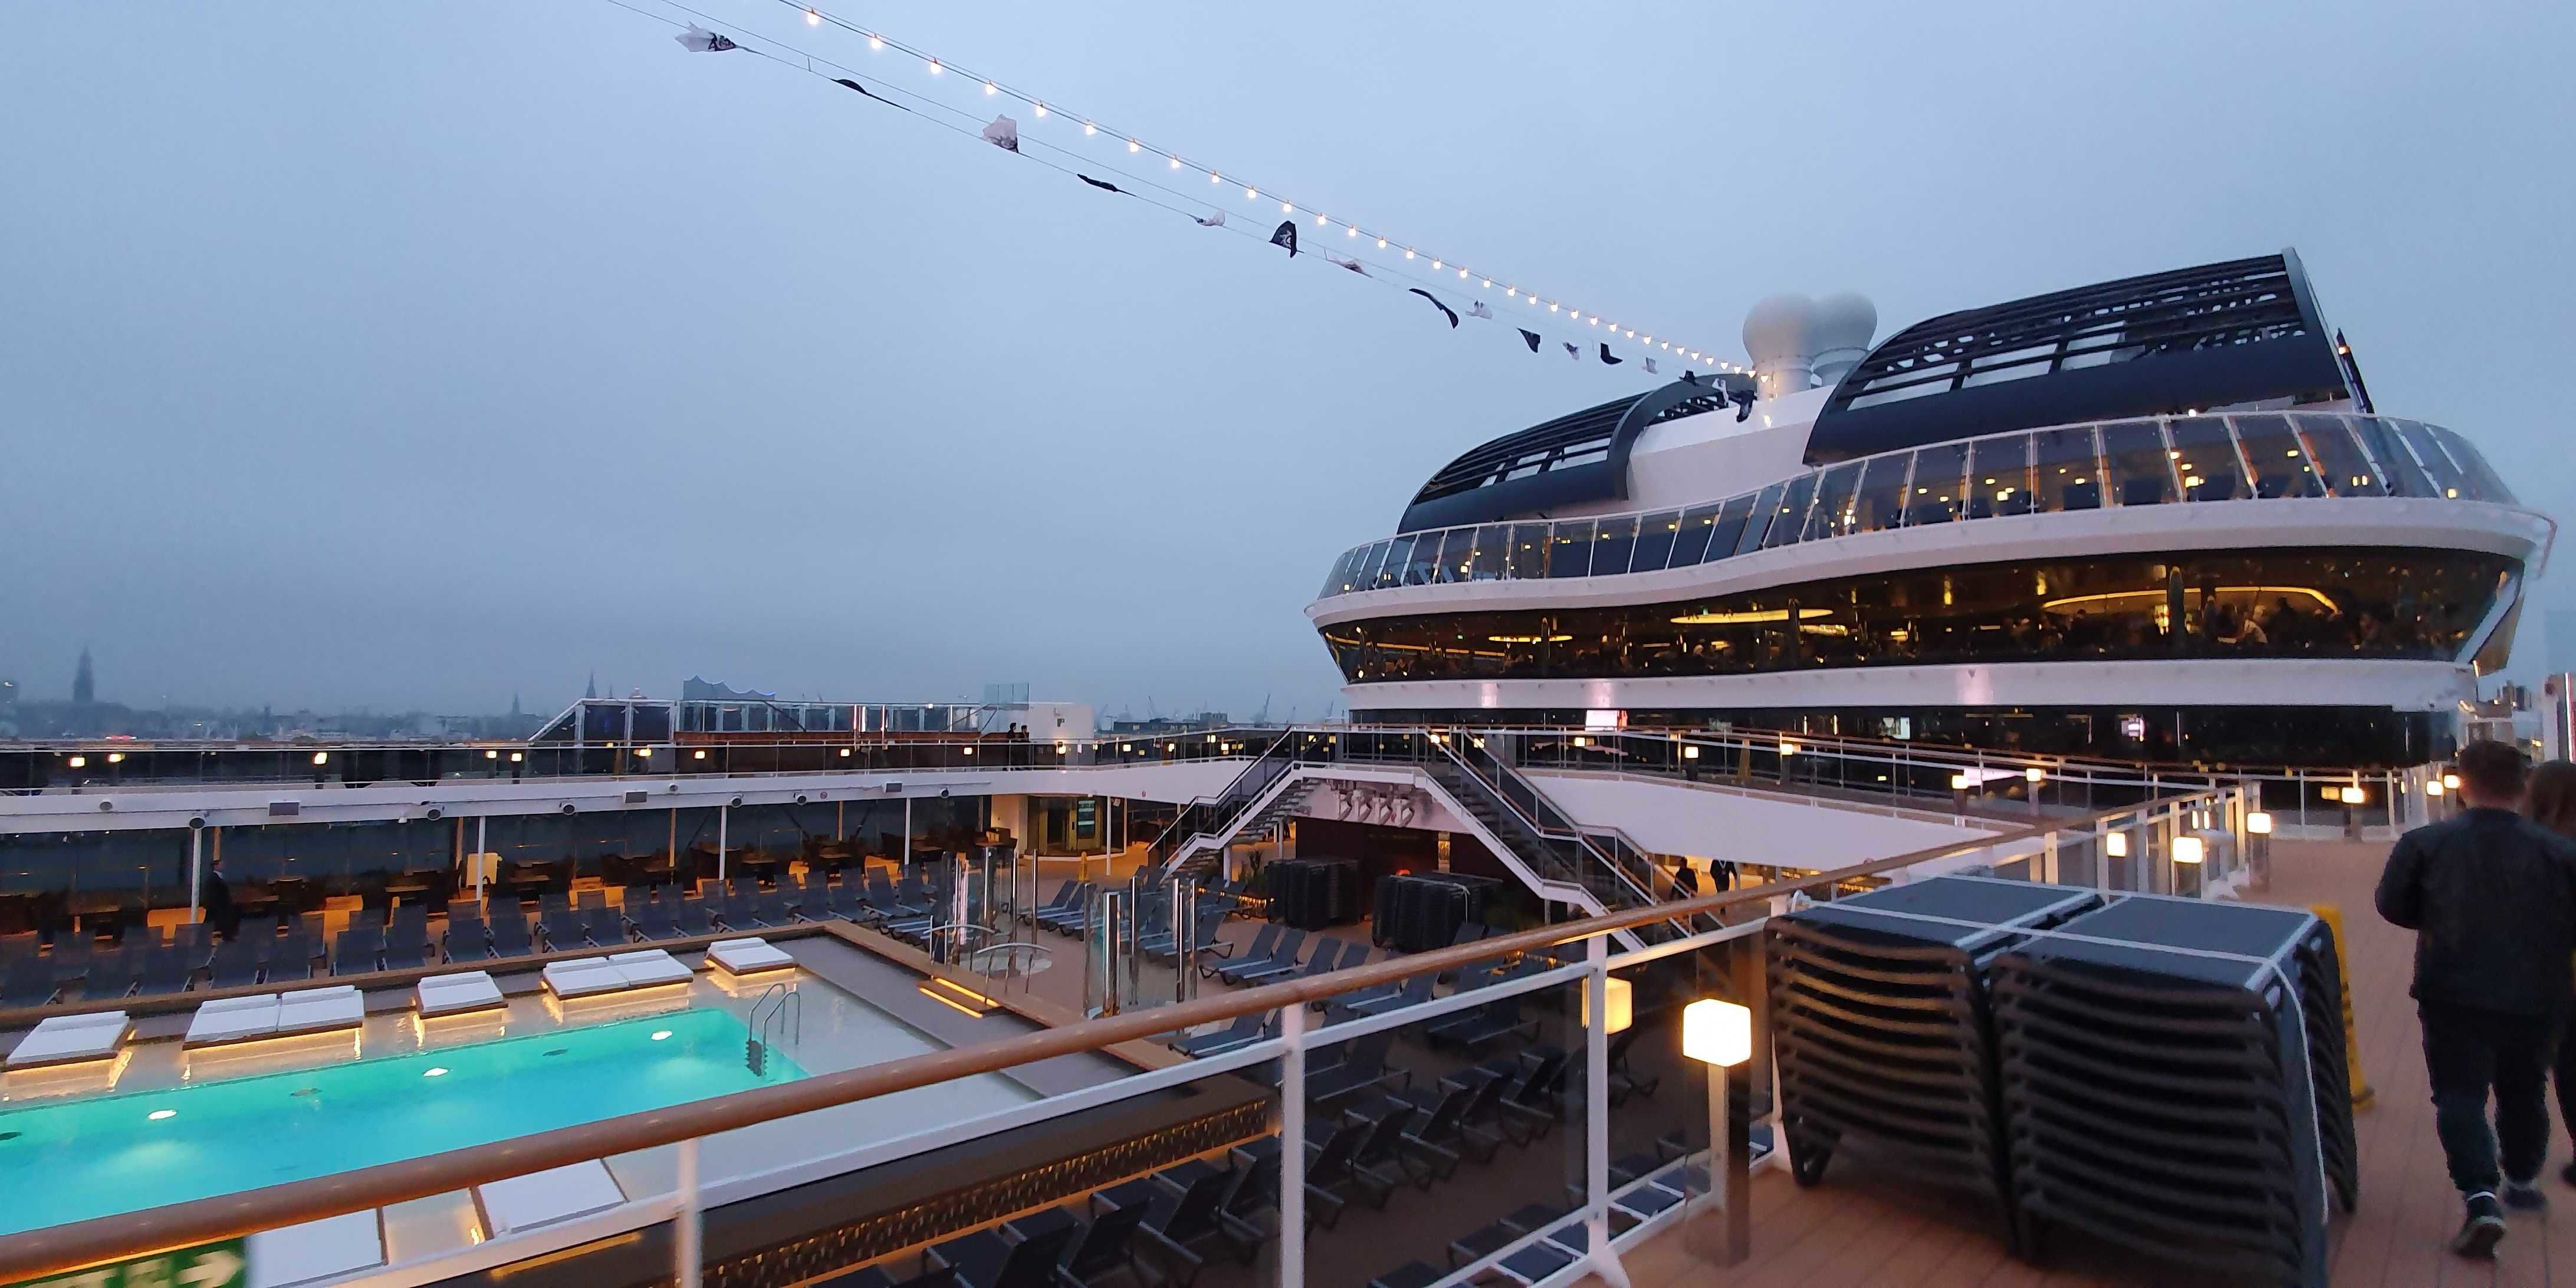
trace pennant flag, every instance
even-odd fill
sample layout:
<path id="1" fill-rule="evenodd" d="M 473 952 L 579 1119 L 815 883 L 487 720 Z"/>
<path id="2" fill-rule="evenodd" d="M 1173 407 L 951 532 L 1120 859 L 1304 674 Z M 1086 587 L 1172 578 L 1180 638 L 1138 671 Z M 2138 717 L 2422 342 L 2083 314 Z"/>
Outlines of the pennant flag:
<path id="1" fill-rule="evenodd" d="M 910 107 L 878 95 L 874 94 L 857 81 L 849 78 L 833 78 L 835 83 L 886 105 L 896 107 L 900 110 L 913 111 Z"/>
<path id="2" fill-rule="evenodd" d="M 1449 325 L 1454 329 L 1458 327 L 1460 322 L 1459 315 L 1426 290 L 1418 288 L 1409 288 L 1410 293 L 1421 296 L 1431 303 L 1446 317 Z"/>
<path id="3" fill-rule="evenodd" d="M 1363 263 L 1354 257 L 1342 257 L 1328 250 L 1324 253 L 1328 261 L 1363 276 L 1368 276 Z"/>
<path id="4" fill-rule="evenodd" d="M 1113 184 L 1099 180 L 1087 175 L 1077 172 L 1076 177 L 1094 187 L 1113 193 L 1124 195 L 1124 191 Z"/>
<path id="5" fill-rule="evenodd" d="M 1226 225 L 1226 216 L 1222 210 L 1218 210 L 1208 217 L 1203 218 L 1193 217 L 1195 223 L 1204 227 L 1222 227 Z"/>
<path id="6" fill-rule="evenodd" d="M 981 131 L 981 137 L 998 147 L 1016 153 L 1020 150 L 1016 122 L 1006 115 L 999 115 Z"/>
<path id="7" fill-rule="evenodd" d="M 1480 318 L 1491 319 L 1494 315 L 1483 301 L 1476 301 L 1471 304 L 1470 314 Z"/>
<path id="8" fill-rule="evenodd" d="M 692 23 L 684 33 L 673 38 L 686 49 L 693 52 L 721 52 L 738 48 L 737 43 L 724 35 L 706 30 Z"/>
<path id="9" fill-rule="evenodd" d="M 1658 368 L 1656 362 L 1652 357 L 1648 357 L 1643 360 L 1644 370 L 1651 374 L 1658 373 Z"/>
<path id="10" fill-rule="evenodd" d="M 1602 343 L 1599 347 L 1599 353 L 1600 359 L 1604 364 L 1615 365 L 1621 364 L 1625 360 L 1614 356 L 1607 349 L 1606 343 Z"/>
<path id="11" fill-rule="evenodd" d="M 1572 342 L 1563 342 L 1563 346 L 1569 355 L 1569 358 L 1579 361 L 1580 355 L 1579 347 Z"/>
<path id="12" fill-rule="evenodd" d="M 1292 259 L 1297 253 L 1297 230 L 1295 221 L 1287 220 L 1280 223 L 1269 240 L 1271 244 L 1284 247 Z"/>
<path id="13" fill-rule="evenodd" d="M 1542 337 L 1538 334 L 1525 329 L 1519 329 L 1519 333 L 1532 353 L 1536 353 L 1539 349 Z"/>

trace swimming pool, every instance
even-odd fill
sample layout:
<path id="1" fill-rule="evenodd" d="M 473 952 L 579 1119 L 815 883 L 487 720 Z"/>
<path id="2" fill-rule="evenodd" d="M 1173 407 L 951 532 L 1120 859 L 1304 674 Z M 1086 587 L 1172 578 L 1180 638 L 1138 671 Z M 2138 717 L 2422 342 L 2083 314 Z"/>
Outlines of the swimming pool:
<path id="1" fill-rule="evenodd" d="M 0 1233 L 10 1233 L 346 1171 L 802 1078 L 803 1069 L 774 1049 L 758 1077 L 745 1066 L 746 1026 L 726 1010 L 699 1007 L 640 1018 L 317 1068 L 60 1102 L 0 1112 Z"/>

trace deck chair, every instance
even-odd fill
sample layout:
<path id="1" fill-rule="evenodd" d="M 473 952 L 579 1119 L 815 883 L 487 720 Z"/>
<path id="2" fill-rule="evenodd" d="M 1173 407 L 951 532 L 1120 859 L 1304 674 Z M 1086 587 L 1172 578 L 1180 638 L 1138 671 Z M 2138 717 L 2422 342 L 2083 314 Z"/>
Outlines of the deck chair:
<path id="1" fill-rule="evenodd" d="M 567 909 L 545 911 L 540 917 L 540 928 L 549 951 L 562 952 L 586 946 L 588 942 L 586 931 L 578 915 Z"/>
<path id="2" fill-rule="evenodd" d="M 87 1000 L 103 1000 L 123 998 L 133 991 L 143 949 L 139 948 L 120 949 L 95 955 L 83 979 L 81 996 Z"/>
<path id="3" fill-rule="evenodd" d="M 427 933 L 425 919 L 407 919 L 397 916 L 388 929 L 383 940 L 383 961 L 386 970 L 420 969 L 435 961 L 435 952 Z"/>
<path id="4" fill-rule="evenodd" d="M 797 919 L 784 896 L 775 889 L 755 896 L 750 902 L 762 922 L 769 927 L 786 927 Z"/>
<path id="5" fill-rule="evenodd" d="M 1246 972 L 1244 982 L 1255 985 L 1285 981 L 1299 978 L 1310 979 L 1339 970 L 1351 949 L 1357 949 L 1357 956 L 1364 957 L 1367 950 L 1365 945 L 1349 945 L 1334 937 L 1321 938 L 1320 944 L 1301 969 L 1292 962 L 1267 970 Z"/>
<path id="6" fill-rule="evenodd" d="M 308 939 L 299 932 L 282 938 L 272 951 L 264 970 L 265 982 L 296 982 L 312 979 L 315 958 L 321 953 L 318 942 Z"/>
<path id="7" fill-rule="evenodd" d="M 623 917 L 619 910 L 602 905 L 584 914 L 587 937 L 594 946 L 621 949 L 630 942 Z"/>
<path id="8" fill-rule="evenodd" d="M 1170 1044 L 1174 1050 L 1184 1055 L 1195 1057 L 1219 1054 L 1262 1040 L 1268 1035 L 1269 1023 L 1259 1013 L 1237 1017 L 1226 1029 L 1179 1039 Z"/>
<path id="9" fill-rule="evenodd" d="M 492 949 L 495 956 L 506 958 L 530 956 L 534 954 L 528 923 L 524 914 L 504 904 L 499 906 L 489 926 Z"/>
<path id="10" fill-rule="evenodd" d="M 1096 1209 L 1103 1204 L 1139 1213 L 1137 1231 L 1145 1247 L 1153 1249 L 1163 1271 L 1163 1281 L 1190 1288 L 1205 1260 L 1201 1249 L 1222 1240 L 1239 1251 L 1247 1242 L 1256 1248 L 1261 1236 L 1258 1228 L 1229 1229 L 1221 1204 L 1239 1177 L 1225 1169 L 1201 1165 L 1184 1182 L 1168 1171 L 1093 1193 L 1090 1203 Z"/>
<path id="11" fill-rule="evenodd" d="M 1306 1095 L 1310 1103 L 1325 1104 L 1365 1091 L 1378 1091 L 1388 1083 L 1400 1080 L 1409 1088 L 1411 1075 L 1405 1070 L 1388 1068 L 1385 1058 L 1394 1038 L 1394 1030 L 1385 1030 L 1352 1041 L 1345 1046 L 1343 1059 L 1338 1063 L 1319 1070 L 1309 1070 L 1306 1081 Z"/>
<path id="12" fill-rule="evenodd" d="M 1214 978 L 1226 984 L 1242 984 L 1259 975 L 1293 969 L 1304 945 L 1305 931 L 1294 928 L 1283 930 L 1268 956 L 1256 957 L 1248 955 L 1244 958 L 1219 964 L 1214 971 Z"/>
<path id="13" fill-rule="evenodd" d="M 136 990 L 138 994 L 149 996 L 176 994 L 185 991 L 196 964 L 189 955 L 177 949 L 164 948 L 149 951 L 137 979 Z"/>
<path id="14" fill-rule="evenodd" d="M 674 924 L 682 936 L 702 936 L 716 933 L 710 918 L 710 909 L 704 899 L 681 897 L 666 902 L 670 907 Z"/>
<path id="15" fill-rule="evenodd" d="M 1215 978 L 1222 967 L 1236 960 L 1247 962 L 1266 959 L 1274 953 L 1283 927 L 1276 923 L 1265 923 L 1255 934 L 1253 940 L 1244 948 L 1240 959 L 1236 958 L 1231 946 L 1218 946 L 1215 951 L 1226 960 L 1212 965 L 1203 965 L 1199 968 L 1204 978 Z"/>
<path id="16" fill-rule="evenodd" d="M 383 948 L 383 933 L 374 929 L 363 927 L 352 927 L 339 933 L 334 942 L 332 969 L 334 974 L 354 974 L 379 970 L 379 958 Z"/>
<path id="17" fill-rule="evenodd" d="M 656 941 L 680 937 L 682 933 L 675 919 L 673 901 L 658 899 L 645 899 L 630 905 L 628 912 L 629 919 L 634 922 L 637 932 L 645 941 Z"/>
<path id="18" fill-rule="evenodd" d="M 1055 1273 L 1061 1257 L 1081 1227 L 1069 1222 L 1013 1243 L 989 1229 L 933 1246 L 932 1253 L 967 1288 L 1055 1288 Z"/>
<path id="19" fill-rule="evenodd" d="M 0 977 L 0 1005 L 10 1009 L 28 1008 L 46 1005 L 52 1001 L 58 987 L 49 963 L 38 957 L 28 956 L 11 959 L 5 977 Z"/>
<path id="20" fill-rule="evenodd" d="M 1539 1059 L 1525 1077 L 1502 1096 L 1498 1106 L 1502 1113 L 1495 1121 L 1517 1144 L 1526 1145 L 1544 1136 L 1562 1118 L 1564 1089 L 1570 1065 L 1570 1055 L 1559 1052 Z M 1519 1134 L 1512 1129 L 1516 1120 L 1522 1129 Z"/>
<path id="21" fill-rule="evenodd" d="M 210 964 L 208 987 L 215 989 L 246 987 L 258 983 L 262 965 L 256 945 L 241 941 L 232 941 L 219 946 L 213 953 Z"/>
<path id="22" fill-rule="evenodd" d="M 468 911 L 462 913 L 450 912 L 443 940 L 445 956 L 449 962 L 484 961 L 493 955 L 487 927 L 479 915 Z"/>

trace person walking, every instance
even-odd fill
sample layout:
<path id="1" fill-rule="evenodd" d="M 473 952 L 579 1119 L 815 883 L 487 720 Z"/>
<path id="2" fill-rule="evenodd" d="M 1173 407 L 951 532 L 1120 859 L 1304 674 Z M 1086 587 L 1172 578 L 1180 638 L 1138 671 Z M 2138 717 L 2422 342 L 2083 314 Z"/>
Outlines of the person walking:
<path id="1" fill-rule="evenodd" d="M 223 860 L 217 856 L 208 865 L 203 874 L 200 901 L 201 914 L 211 933 L 228 941 L 236 936 L 239 920 L 234 908 L 230 890 L 223 873 Z"/>
<path id="2" fill-rule="evenodd" d="M 2417 1002 L 2438 1133 L 2452 1182 L 2462 1195 L 2465 1217 L 2450 1246 L 2463 1257 L 2490 1257 L 2506 1232 L 2503 1207 L 2538 1210 L 2548 1202 L 2536 1183 L 2548 1146 L 2547 1079 L 2568 1000 L 2576 988 L 2576 845 L 2519 815 L 2527 766 L 2520 751 L 2504 743 L 2476 742 L 2463 749 L 2455 763 L 2466 808 L 2459 816 L 2407 832 L 2394 846 L 2376 892 L 2376 908 L 2388 922 L 2418 932 L 2411 994 Z M 2491 1092 L 2496 1106 L 2492 1126 L 2487 1112 Z"/>
<path id="3" fill-rule="evenodd" d="M 2576 840 L 2576 763 L 2558 759 L 2536 766 L 2528 777 L 2524 808 L 2526 818 L 2559 836 Z M 2576 1137 L 2576 1044 L 2563 1032 L 2552 1076 L 2562 1124 Z M 2576 1160 L 2561 1171 L 2562 1181 L 2576 1186 Z"/>

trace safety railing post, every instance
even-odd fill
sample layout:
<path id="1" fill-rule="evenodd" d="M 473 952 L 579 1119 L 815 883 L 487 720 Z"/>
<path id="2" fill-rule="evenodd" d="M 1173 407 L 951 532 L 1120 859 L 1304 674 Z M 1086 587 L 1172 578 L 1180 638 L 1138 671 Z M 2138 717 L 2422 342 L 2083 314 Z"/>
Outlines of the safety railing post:
<path id="1" fill-rule="evenodd" d="M 1303 1288 L 1306 1227 L 1305 1161 L 1306 1108 L 1305 1005 L 1292 1000 L 1281 1008 L 1282 1067 L 1279 1202 L 1279 1288 Z"/>
<path id="2" fill-rule="evenodd" d="M 699 1183 L 699 1141 L 694 1137 L 683 1141 L 677 1146 L 676 1208 L 674 1216 L 674 1281 L 677 1288 L 700 1288 L 702 1267 L 702 1218 Z"/>
<path id="3" fill-rule="evenodd" d="M 1595 934 L 1586 941 L 1587 974 L 1584 979 L 1585 1000 L 1582 1012 L 1585 1033 L 1586 1063 L 1584 1076 L 1586 1199 L 1585 1215 L 1587 1258 L 1591 1272 L 1613 1288 L 1625 1288 L 1629 1281 L 1609 1241 L 1612 1232 L 1609 1223 L 1610 1181 L 1608 1167 L 1609 1112 L 1607 1091 L 1609 1078 L 1608 936 Z"/>

